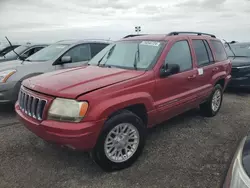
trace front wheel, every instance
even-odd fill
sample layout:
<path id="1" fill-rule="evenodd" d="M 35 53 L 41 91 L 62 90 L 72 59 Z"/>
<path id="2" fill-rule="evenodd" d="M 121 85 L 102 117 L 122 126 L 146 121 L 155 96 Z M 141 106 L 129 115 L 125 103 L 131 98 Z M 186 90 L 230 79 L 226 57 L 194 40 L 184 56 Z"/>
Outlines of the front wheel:
<path id="1" fill-rule="evenodd" d="M 212 93 L 208 100 L 204 103 L 200 105 L 200 109 L 203 115 L 208 116 L 206 117 L 211 117 L 215 116 L 218 112 L 220 110 L 223 98 L 223 91 L 221 85 L 217 84 L 214 88 Z"/>
<path id="2" fill-rule="evenodd" d="M 128 167 L 134 163 L 141 153 L 143 149 L 145 143 L 146 129 L 141 119 L 137 116 L 131 112 L 127 111 L 122 111 L 122 112 L 112 117 L 105 123 L 104 128 L 98 140 L 97 144 L 92 152 L 92 156 L 94 160 L 103 170 L 107 171 L 111 171 L 123 169 Z"/>

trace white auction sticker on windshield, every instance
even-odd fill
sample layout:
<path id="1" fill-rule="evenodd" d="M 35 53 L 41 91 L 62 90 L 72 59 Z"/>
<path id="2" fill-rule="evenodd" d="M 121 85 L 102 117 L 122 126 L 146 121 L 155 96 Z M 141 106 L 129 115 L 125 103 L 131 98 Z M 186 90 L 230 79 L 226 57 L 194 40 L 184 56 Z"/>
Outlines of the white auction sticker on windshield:
<path id="1" fill-rule="evenodd" d="M 143 41 L 139 44 L 144 45 L 155 46 L 159 46 L 160 44 L 160 42 L 152 41 Z"/>

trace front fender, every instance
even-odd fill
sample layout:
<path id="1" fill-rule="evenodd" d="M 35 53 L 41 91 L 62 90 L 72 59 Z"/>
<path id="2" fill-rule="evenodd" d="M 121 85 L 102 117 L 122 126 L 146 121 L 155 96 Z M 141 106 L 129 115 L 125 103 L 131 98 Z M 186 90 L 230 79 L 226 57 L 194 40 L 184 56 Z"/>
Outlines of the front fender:
<path id="1" fill-rule="evenodd" d="M 44 74 L 41 72 L 37 72 L 39 73 L 32 73 L 24 76 L 20 79 L 20 83 L 21 82 L 26 79 L 36 76 L 41 75 L 39 74 Z"/>
<path id="2" fill-rule="evenodd" d="M 153 99 L 149 93 L 143 92 L 137 92 L 139 93 L 135 93 L 119 96 L 118 96 L 114 98 L 110 98 L 109 100 L 105 100 L 93 107 L 89 106 L 93 109 L 89 110 L 92 111 L 88 114 L 88 118 L 99 120 L 97 119 L 105 119 L 111 115 L 113 113 L 132 105 L 138 104 L 142 104 L 145 105 L 147 112 L 151 111 L 154 109 L 153 104 Z"/>

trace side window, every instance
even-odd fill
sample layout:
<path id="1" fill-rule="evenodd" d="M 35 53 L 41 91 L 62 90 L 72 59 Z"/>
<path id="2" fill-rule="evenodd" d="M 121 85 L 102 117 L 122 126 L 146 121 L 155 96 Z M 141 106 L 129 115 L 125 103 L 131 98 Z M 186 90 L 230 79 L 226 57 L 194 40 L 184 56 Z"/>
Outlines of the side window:
<path id="1" fill-rule="evenodd" d="M 191 69 L 192 67 L 192 59 L 188 42 L 186 41 L 178 41 L 173 45 L 168 53 L 166 58 L 165 60 L 165 64 L 177 64 L 180 66 L 180 70 L 181 72 L 187 70 Z"/>
<path id="2" fill-rule="evenodd" d="M 214 62 L 214 60 L 212 52 L 210 47 L 207 41 L 206 40 L 202 41 L 205 43 L 206 49 L 208 53 L 210 62 Z"/>
<path id="3" fill-rule="evenodd" d="M 211 42 L 211 44 L 213 47 L 215 51 L 215 57 L 216 61 L 223 61 L 227 59 L 228 58 L 224 47 L 222 43 L 219 41 L 213 40 L 209 41 Z"/>
<path id="4" fill-rule="evenodd" d="M 91 56 L 89 44 L 84 44 L 76 46 L 71 49 L 66 53 L 65 52 L 64 56 L 70 56 L 72 59 L 72 63 L 77 62 L 83 61 L 87 61 L 91 59 Z"/>
<path id="5" fill-rule="evenodd" d="M 192 40 L 192 42 L 195 52 L 198 66 L 203 66 L 209 64 L 210 62 L 208 55 L 207 50 L 203 41 L 204 40 Z"/>
<path id="6" fill-rule="evenodd" d="M 35 53 L 44 48 L 45 47 L 38 47 L 34 48 L 34 53 Z"/>
<path id="7" fill-rule="evenodd" d="M 28 57 L 33 54 L 34 54 L 34 48 L 31 48 L 25 52 L 24 54 L 27 58 Z"/>
<path id="8" fill-rule="evenodd" d="M 91 57 L 93 57 L 108 45 L 108 44 L 94 43 L 92 44 L 90 44 L 91 50 Z"/>

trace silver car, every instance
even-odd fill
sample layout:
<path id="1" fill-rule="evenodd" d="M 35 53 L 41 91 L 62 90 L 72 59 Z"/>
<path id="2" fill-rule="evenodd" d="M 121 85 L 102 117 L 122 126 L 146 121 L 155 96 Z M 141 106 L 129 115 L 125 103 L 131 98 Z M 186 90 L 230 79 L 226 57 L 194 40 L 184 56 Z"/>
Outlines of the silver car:
<path id="1" fill-rule="evenodd" d="M 13 52 L 13 50 L 11 50 L 7 53 L 2 56 L 0 56 L 0 63 L 8 61 L 17 60 L 22 60 L 29 57 L 30 56 L 34 54 L 45 47 L 49 46 L 46 44 L 26 44 L 24 45 L 18 46 L 16 49 L 15 47 Z M 14 47 L 16 46 L 15 44 Z M 1 68 L 1 64 L 0 66 Z"/>
<path id="2" fill-rule="evenodd" d="M 244 137 L 240 143 L 237 149 L 230 166 L 226 177 L 223 186 L 223 188 L 250 188 L 250 135 L 245 137 Z"/>
<path id="3" fill-rule="evenodd" d="M 70 40 L 66 40 L 64 41 L 60 41 L 45 48 L 41 50 L 29 57 L 23 61 L 19 60 L 4 62 L 0 63 L 0 104 L 7 103 L 15 103 L 18 97 L 20 87 L 23 80 L 43 73 L 68 68 L 80 66 L 85 64 L 94 56 L 104 48 L 111 43 L 110 41 L 94 40 L 86 40 L 82 41 Z"/>

